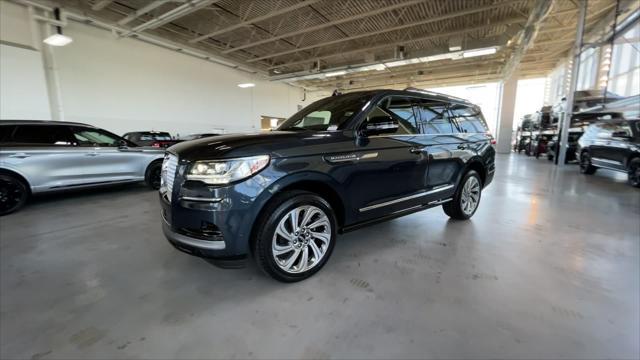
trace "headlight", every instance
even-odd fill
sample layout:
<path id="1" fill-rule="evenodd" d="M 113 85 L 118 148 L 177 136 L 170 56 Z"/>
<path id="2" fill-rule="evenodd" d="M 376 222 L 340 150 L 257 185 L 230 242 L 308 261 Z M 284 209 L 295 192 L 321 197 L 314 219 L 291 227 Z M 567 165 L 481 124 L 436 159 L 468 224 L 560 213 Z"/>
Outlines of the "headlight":
<path id="1" fill-rule="evenodd" d="M 257 173 L 263 169 L 268 165 L 270 158 L 268 155 L 261 155 L 257 156 L 223 160 L 197 161 L 190 167 L 186 176 L 186 180 L 192 180 L 201 181 L 208 184 L 226 184 L 247 178 Z"/>

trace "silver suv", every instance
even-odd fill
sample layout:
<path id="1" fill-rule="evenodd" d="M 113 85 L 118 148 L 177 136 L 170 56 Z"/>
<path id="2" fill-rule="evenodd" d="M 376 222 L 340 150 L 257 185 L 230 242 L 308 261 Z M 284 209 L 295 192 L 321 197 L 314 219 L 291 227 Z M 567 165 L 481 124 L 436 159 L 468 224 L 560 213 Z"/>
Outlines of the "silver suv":
<path id="1" fill-rule="evenodd" d="M 86 124 L 67 122 L 11 120 L 2 120 L 0 124 L 0 216 L 16 211 L 23 206 L 31 194 L 131 182 L 145 181 L 150 187 L 157 189 L 160 185 L 160 175 L 164 149 L 138 146 L 112 133 Z"/>

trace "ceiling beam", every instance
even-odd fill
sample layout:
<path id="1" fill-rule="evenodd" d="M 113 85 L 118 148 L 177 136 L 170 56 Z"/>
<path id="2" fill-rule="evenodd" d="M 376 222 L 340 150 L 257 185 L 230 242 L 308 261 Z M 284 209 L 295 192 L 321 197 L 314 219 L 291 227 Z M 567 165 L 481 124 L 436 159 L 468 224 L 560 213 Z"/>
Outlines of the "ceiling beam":
<path id="1" fill-rule="evenodd" d="M 182 17 L 199 10 L 212 4 L 220 0 L 187 0 L 187 2 L 142 24 L 135 27 L 129 32 L 122 35 L 124 37 L 130 36 L 136 33 L 142 32 L 149 29 L 154 29 Z"/>
<path id="2" fill-rule="evenodd" d="M 172 0 L 157 0 L 149 2 L 149 4 L 133 12 L 124 18 L 116 22 L 120 25 L 125 25 L 143 15 L 148 13 L 153 10 L 171 1 Z"/>
<path id="3" fill-rule="evenodd" d="M 513 18 L 505 20 L 477 26 L 446 32 L 422 36 L 402 41 L 395 41 L 378 45 L 333 53 L 319 55 L 314 57 L 277 65 L 270 67 L 270 69 L 279 68 L 287 66 L 297 65 L 311 62 L 336 56 L 349 55 L 392 47 L 399 45 L 404 45 L 419 41 L 429 40 L 437 38 L 463 34 L 491 27 L 525 22 L 525 20 L 521 18 Z"/>
<path id="4" fill-rule="evenodd" d="M 99 11 L 103 9 L 109 5 L 112 1 L 113 0 L 99 0 L 95 2 L 91 8 L 94 11 Z"/>
<path id="5" fill-rule="evenodd" d="M 268 43 L 286 38 L 320 30 L 329 27 L 334 26 L 368 17 L 374 16 L 376 15 L 425 2 L 426 0 L 413 0 L 409 1 L 401 1 L 400 3 L 388 6 L 380 7 L 374 10 L 332 21 L 309 27 L 257 41 L 241 45 L 224 51 L 224 53 L 229 53 L 260 45 Z"/>
<path id="6" fill-rule="evenodd" d="M 520 0 L 509 0 L 509 1 L 496 4 L 485 5 L 441 15 L 410 23 L 361 34 L 351 36 L 344 38 L 314 44 L 307 46 L 270 54 L 247 60 L 247 62 L 253 62 L 290 54 L 298 52 L 345 42 L 381 34 L 405 29 L 426 24 L 450 19 L 455 17 L 468 15 L 474 13 L 480 12 L 499 7 L 502 7 L 508 4 L 522 1 Z"/>
<path id="7" fill-rule="evenodd" d="M 208 38 L 212 37 L 235 30 L 254 23 L 266 20 L 270 18 L 276 17 L 301 8 L 311 5 L 320 1 L 321 0 L 305 0 L 294 5 L 282 8 L 266 14 L 261 16 L 256 17 L 245 21 L 240 22 L 230 26 L 216 30 L 212 32 L 195 38 L 188 41 L 191 43 L 199 42 Z"/>

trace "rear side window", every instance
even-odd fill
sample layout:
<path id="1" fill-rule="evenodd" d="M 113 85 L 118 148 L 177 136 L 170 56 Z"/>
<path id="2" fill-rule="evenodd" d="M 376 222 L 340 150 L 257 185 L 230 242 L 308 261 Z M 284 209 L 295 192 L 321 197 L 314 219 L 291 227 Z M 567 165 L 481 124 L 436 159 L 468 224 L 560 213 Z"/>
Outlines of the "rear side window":
<path id="1" fill-rule="evenodd" d="M 57 125 L 17 125 L 11 137 L 7 142 L 33 145 L 48 146 L 69 146 L 74 145 L 74 143 L 71 132 L 67 126 Z"/>
<path id="2" fill-rule="evenodd" d="M 418 99 L 417 108 L 420 115 L 419 122 L 420 133 L 425 134 L 450 134 L 454 132 L 454 128 L 449 115 L 448 110 L 449 104 L 441 101 L 426 99 Z"/>
<path id="3" fill-rule="evenodd" d="M 78 141 L 79 146 L 92 147 L 97 147 L 101 146 L 110 147 L 115 147 L 120 145 L 121 139 L 115 135 L 109 133 L 100 129 L 93 128 L 89 128 L 75 127 L 73 133 L 74 138 Z"/>
<path id="4" fill-rule="evenodd" d="M 460 132 L 465 133 L 485 133 L 488 131 L 481 113 L 479 109 L 475 107 L 459 104 L 455 104 L 451 109 L 452 116 Z"/>

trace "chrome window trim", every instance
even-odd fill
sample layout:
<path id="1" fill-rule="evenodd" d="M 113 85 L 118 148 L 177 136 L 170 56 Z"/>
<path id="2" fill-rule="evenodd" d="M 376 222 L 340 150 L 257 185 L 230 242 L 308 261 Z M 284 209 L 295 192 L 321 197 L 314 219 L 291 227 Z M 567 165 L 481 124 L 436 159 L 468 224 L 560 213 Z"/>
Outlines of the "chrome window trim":
<path id="1" fill-rule="evenodd" d="M 451 189 L 455 186 L 452 184 L 447 185 L 443 185 L 434 189 L 420 193 L 400 198 L 392 200 L 377 204 L 372 205 L 359 209 L 359 212 L 364 212 L 383 207 L 395 204 L 409 200 L 430 195 L 436 193 Z"/>
<path id="2" fill-rule="evenodd" d="M 208 202 L 215 203 L 220 202 L 224 199 L 220 198 L 214 198 L 196 197 L 195 197 L 184 196 L 180 197 L 180 200 L 190 201 L 199 202 Z"/>

